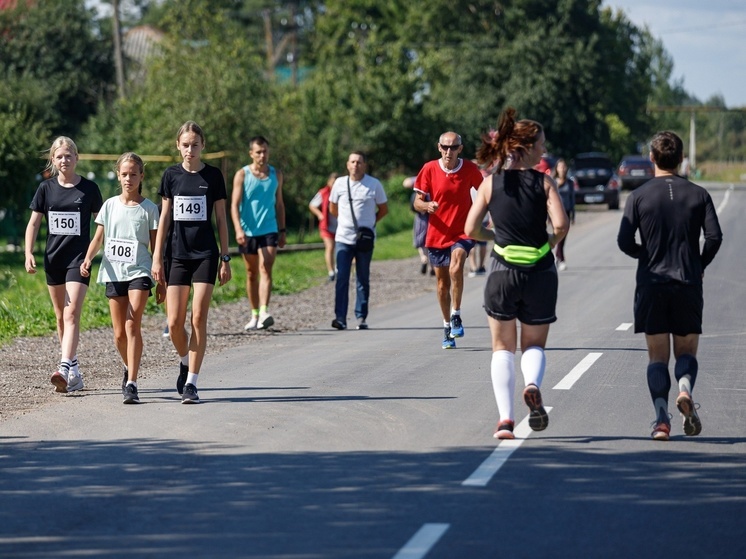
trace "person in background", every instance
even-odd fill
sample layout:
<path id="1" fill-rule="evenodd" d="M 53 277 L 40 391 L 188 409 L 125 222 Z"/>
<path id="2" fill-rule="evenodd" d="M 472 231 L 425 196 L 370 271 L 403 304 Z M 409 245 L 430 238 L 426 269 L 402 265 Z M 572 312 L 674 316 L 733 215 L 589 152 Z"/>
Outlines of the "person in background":
<path id="1" fill-rule="evenodd" d="M 249 140 L 249 155 L 253 162 L 238 170 L 234 175 L 231 208 L 231 213 L 237 242 L 245 264 L 247 276 L 246 289 L 251 309 L 251 317 L 244 330 L 266 329 L 274 324 L 274 318 L 268 313 L 272 289 L 272 272 L 278 249 L 284 247 L 286 243 L 285 209 L 282 192 L 283 184 L 283 173 L 268 163 L 270 153 L 268 140 L 262 136 L 255 136 Z"/>
<path id="2" fill-rule="evenodd" d="M 500 116 L 497 130 L 484 136 L 477 153 L 479 163 L 489 168 L 494 167 L 494 173 L 484 178 L 466 221 L 466 234 L 473 238 L 494 241 L 491 264 L 484 291 L 484 307 L 487 313 L 492 340 L 491 377 L 499 415 L 497 428 L 493 436 L 499 439 L 514 439 L 514 422 L 513 395 L 515 388 L 515 356 L 518 346 L 518 321 L 520 321 L 521 370 L 525 381 L 523 399 L 529 409 L 528 424 L 533 431 L 546 430 L 549 420 L 540 389 L 546 368 L 545 348 L 550 324 L 556 321 L 555 313 L 558 289 L 558 276 L 551 250 L 566 234 L 569 226 L 554 180 L 548 175 L 534 169 L 545 151 L 545 137 L 542 125 L 532 120 L 516 120 L 514 109 L 508 108 Z M 483 226 L 484 217 L 488 211 L 495 231 Z M 553 232 L 547 233 L 547 218 L 551 221 Z"/>
<path id="3" fill-rule="evenodd" d="M 322 186 L 309 203 L 309 211 L 318 219 L 319 225 L 319 232 L 325 247 L 325 262 L 327 267 L 329 282 L 334 282 L 336 273 L 334 253 L 335 245 L 334 236 L 336 231 L 337 223 L 336 217 L 330 214 L 329 209 L 329 197 L 331 192 L 331 188 L 338 175 L 337 173 L 331 173 L 328 178 L 326 184 Z"/>
<path id="4" fill-rule="evenodd" d="M 183 404 L 196 404 L 200 402 L 197 383 L 207 344 L 207 322 L 210 303 L 216 280 L 224 286 L 231 278 L 226 207 L 227 196 L 224 178 L 220 169 L 202 162 L 201 156 L 205 146 L 205 134 L 196 122 L 186 121 L 176 135 L 176 146 L 183 161 L 166 169 L 162 177 L 158 193 L 162 199 L 162 208 L 153 256 L 152 278 L 157 282 L 167 284 L 166 293 L 168 320 L 171 339 L 180 359 L 176 387 Z M 191 336 L 186 332 L 185 324 L 192 287 L 191 316 Z M 220 244 L 218 248 L 212 221 L 214 217 Z M 164 263 L 164 253 L 171 257 Z"/>
<path id="5" fill-rule="evenodd" d="M 456 348 L 455 339 L 465 336 L 460 307 L 462 301 L 464 278 L 464 265 L 475 242 L 464 233 L 464 224 L 472 203 L 471 189 L 479 186 L 483 177 L 476 164 L 469 160 L 460 158 L 463 147 L 461 136 L 451 130 L 440 135 L 437 145 L 441 158 L 426 163 L 420 171 L 416 180 L 417 187 L 420 191 L 413 205 L 416 211 L 429 213 L 429 218 L 426 239 L 430 262 L 436 270 L 437 296 L 443 322 L 444 336 L 441 346 L 444 350 Z"/>
<path id="6" fill-rule="evenodd" d="M 350 175 L 339 177 L 335 180 L 330 196 L 330 213 L 337 217 L 337 230 L 335 236 L 337 268 L 338 272 L 335 287 L 335 317 L 330 325 L 337 330 L 345 330 L 347 326 L 347 315 L 349 300 L 349 284 L 353 259 L 355 263 L 357 288 L 356 293 L 355 315 L 358 321 L 357 330 L 368 330 L 367 318 L 369 309 L 370 289 L 370 266 L 374 249 L 364 250 L 357 246 L 357 235 L 359 228 L 368 228 L 374 230 L 377 223 L 387 215 L 388 209 L 386 193 L 380 181 L 366 173 L 367 167 L 367 158 L 363 152 L 355 151 L 349 154 L 346 166 Z"/>
<path id="7" fill-rule="evenodd" d="M 552 176 L 555 180 L 564 209 L 570 220 L 572 225 L 575 221 L 575 202 L 574 181 L 567 175 L 568 171 L 568 166 L 563 158 L 558 159 L 552 172 Z M 555 248 L 555 257 L 559 271 L 563 271 L 567 268 L 564 250 L 566 239 L 566 235 L 557 244 Z"/>
<path id="8" fill-rule="evenodd" d="M 416 176 L 408 177 L 403 181 L 403 187 L 408 188 L 413 190 L 410 200 L 410 209 L 414 212 L 415 216 L 413 226 L 413 245 L 418 251 L 420 262 L 420 273 L 424 275 L 427 273 L 429 260 L 425 245 L 429 214 L 426 212 L 420 212 L 415 209 L 414 202 L 417 197 L 417 193 L 415 189 Z M 430 264 L 430 274 L 434 276 L 435 274 L 434 268 Z"/>
<path id="9" fill-rule="evenodd" d="M 135 404 L 140 403 L 137 384 L 140 362 L 143 353 L 142 318 L 154 283 L 151 275 L 152 259 L 149 249 L 155 246 L 159 217 L 159 212 L 155 204 L 142 196 L 142 181 L 144 174 L 144 161 L 135 153 L 129 152 L 120 156 L 115 167 L 121 190 L 120 194 L 105 201 L 95 220 L 98 226 L 79 271 L 83 277 L 89 277 L 93 259 L 105 241 L 106 244 L 96 283 L 105 284 L 112 321 L 115 344 L 124 364 L 124 376 L 122 386 L 123 404 Z M 158 283 L 156 302 L 161 303 L 165 298 L 165 284 Z"/>
<path id="10" fill-rule="evenodd" d="M 713 261 L 722 243 L 722 232 L 712 199 L 707 190 L 675 174 L 682 162 L 683 142 L 674 132 L 662 131 L 652 138 L 650 158 L 655 166 L 655 177 L 632 192 L 626 202 L 617 240 L 620 250 L 638 260 L 634 304 L 634 328 L 636 333 L 644 332 L 648 351 L 647 382 L 655 412 L 651 437 L 656 440 L 669 440 L 671 426 L 668 411 L 668 400 L 671 384 L 669 365 L 672 349 L 675 362 L 674 375 L 678 385 L 677 407 L 683 418 L 684 435 L 697 436 L 703 428 L 692 397 L 698 373 L 697 349 L 702 328 L 703 304 L 703 280 L 705 268 Z M 699 238 L 703 234 L 705 240 L 701 252 Z"/>
<path id="11" fill-rule="evenodd" d="M 44 267 L 48 289 L 55 313 L 58 337 L 61 348 L 60 364 L 51 376 L 51 382 L 59 393 L 75 392 L 84 388 L 83 378 L 79 368 L 77 353 L 80 331 L 80 317 L 90 278 L 81 276 L 80 267 L 90 241 L 90 222 L 102 207 L 103 199 L 97 184 L 77 174 L 78 150 L 72 139 L 61 135 L 53 141 L 48 153 L 47 171 L 52 175 L 39 185 L 30 206 L 32 212 L 25 233 L 25 269 L 30 275 L 37 272 L 33 249 L 44 217 L 47 223 L 47 233 L 44 257 Z"/>

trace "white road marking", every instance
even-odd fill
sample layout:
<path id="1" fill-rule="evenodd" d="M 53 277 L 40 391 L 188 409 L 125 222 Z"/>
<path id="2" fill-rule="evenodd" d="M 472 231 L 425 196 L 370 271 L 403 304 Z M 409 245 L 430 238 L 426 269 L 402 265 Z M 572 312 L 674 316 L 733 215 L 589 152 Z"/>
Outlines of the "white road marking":
<path id="1" fill-rule="evenodd" d="M 491 454 L 462 484 L 464 486 L 483 487 L 487 485 L 492 478 L 515 450 L 517 450 L 530 435 L 533 432 L 528 425 L 528 415 L 515 427 L 514 432 L 516 438 L 511 440 L 502 440 Z M 552 407 L 544 407 L 548 414 L 551 411 Z"/>
<path id="2" fill-rule="evenodd" d="M 552 388 L 558 390 L 569 390 L 573 385 L 595 362 L 603 354 L 600 352 L 591 352 L 577 365 L 556 385 Z"/>
<path id="3" fill-rule="evenodd" d="M 425 523 L 396 554 L 392 559 L 420 559 L 424 557 L 437 542 L 447 530 L 451 524 L 443 523 Z"/>
<path id="4" fill-rule="evenodd" d="M 621 323 L 616 329 L 616 331 L 626 331 L 630 329 L 633 325 L 633 323 Z"/>

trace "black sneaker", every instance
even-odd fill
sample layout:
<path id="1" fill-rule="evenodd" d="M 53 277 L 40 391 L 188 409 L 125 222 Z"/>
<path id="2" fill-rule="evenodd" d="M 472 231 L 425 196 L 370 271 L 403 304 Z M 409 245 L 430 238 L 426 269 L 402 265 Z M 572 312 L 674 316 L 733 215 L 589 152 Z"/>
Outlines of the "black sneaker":
<path id="1" fill-rule="evenodd" d="M 540 390 L 535 384 L 529 384 L 525 389 L 523 393 L 524 401 L 530 410 L 529 419 L 529 425 L 532 430 L 537 431 L 541 431 L 547 428 L 549 422 L 547 413 L 544 407 Z"/>
<path id="2" fill-rule="evenodd" d="M 345 330 L 346 328 L 346 324 L 342 321 L 335 318 L 330 325 L 334 328 L 338 330 Z"/>
<path id="3" fill-rule="evenodd" d="M 200 402 L 196 386 L 190 383 L 189 383 L 184 386 L 182 398 L 182 404 L 196 404 Z"/>
<path id="4" fill-rule="evenodd" d="M 123 390 L 123 404 L 139 404 L 140 402 L 136 385 L 131 384 L 127 384 Z"/>
<path id="5" fill-rule="evenodd" d="M 124 394 L 124 391 L 128 381 L 128 367 L 124 365 L 123 372 L 122 390 Z"/>
<path id="6" fill-rule="evenodd" d="M 176 386 L 178 392 L 181 396 L 183 394 L 188 374 L 188 366 L 181 363 L 180 362 L 179 367 L 180 371 L 177 379 Z"/>

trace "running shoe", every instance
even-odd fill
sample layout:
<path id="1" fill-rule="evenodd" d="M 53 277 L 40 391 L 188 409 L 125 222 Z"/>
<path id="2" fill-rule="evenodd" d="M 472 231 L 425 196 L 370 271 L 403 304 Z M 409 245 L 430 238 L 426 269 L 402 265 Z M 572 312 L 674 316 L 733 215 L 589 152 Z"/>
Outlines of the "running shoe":
<path id="1" fill-rule="evenodd" d="M 125 364 L 123 371 L 122 390 L 123 391 L 124 391 L 127 384 L 128 378 L 128 368 Z"/>
<path id="2" fill-rule="evenodd" d="M 560 260 L 557 266 L 558 271 L 565 271 L 567 268 L 567 266 L 565 262 Z"/>
<path id="3" fill-rule="evenodd" d="M 515 438 L 514 432 L 514 421 L 510 420 L 504 420 L 499 422 L 496 430 L 492 437 L 503 440 L 510 440 Z"/>
<path id="4" fill-rule="evenodd" d="M 468 274 L 467 274 L 469 278 L 474 278 L 477 276 L 477 272 L 474 270 L 470 271 L 469 270 Z"/>
<path id="5" fill-rule="evenodd" d="M 442 344 L 442 349 L 456 349 L 456 343 L 451 334 L 451 326 L 444 326 L 444 338 Z"/>
<path id="6" fill-rule="evenodd" d="M 698 404 L 694 403 L 690 395 L 685 391 L 681 391 L 676 401 L 677 407 L 683 417 L 683 429 L 686 436 L 695 436 L 701 433 L 702 428 L 701 421 L 698 415 L 697 410 Z"/>
<path id="7" fill-rule="evenodd" d="M 464 330 L 462 322 L 460 315 L 453 314 L 450 319 L 450 338 L 459 338 L 464 336 Z"/>
<path id="8" fill-rule="evenodd" d="M 274 324 L 274 319 L 270 314 L 266 313 L 262 313 L 259 317 L 257 325 L 257 329 L 267 329 Z"/>
<path id="9" fill-rule="evenodd" d="M 360 319 L 356 328 L 358 330 L 366 330 L 368 329 L 368 325 L 366 321 L 366 319 L 362 318 L 364 319 Z"/>
<path id="10" fill-rule="evenodd" d="M 52 384 L 56 387 L 55 391 L 61 393 L 67 393 L 68 380 L 67 375 L 57 369 L 52 375 L 50 380 Z"/>
<path id="11" fill-rule="evenodd" d="M 335 282 L 336 276 L 335 272 L 328 272 L 328 281 L 331 283 Z"/>
<path id="12" fill-rule="evenodd" d="M 189 370 L 188 366 L 181 363 L 179 363 L 179 373 L 176 384 L 177 390 L 180 395 L 183 394 Z"/>
<path id="13" fill-rule="evenodd" d="M 196 386 L 190 383 L 189 383 L 184 386 L 184 391 L 182 397 L 182 404 L 196 404 L 200 402 Z"/>
<path id="14" fill-rule="evenodd" d="M 166 325 L 163 330 L 162 335 L 162 337 L 166 338 L 170 337 L 170 333 L 168 325 Z"/>
<path id="15" fill-rule="evenodd" d="M 334 328 L 338 330 L 345 330 L 346 328 L 346 324 L 342 321 L 336 318 L 332 321 L 331 326 Z"/>
<path id="16" fill-rule="evenodd" d="M 67 391 L 68 393 L 84 389 L 84 383 L 81 375 L 77 375 L 71 372 L 68 376 Z"/>
<path id="17" fill-rule="evenodd" d="M 482 266 L 477 269 L 476 274 L 478 276 L 482 276 L 486 275 L 486 268 L 483 266 Z"/>
<path id="18" fill-rule="evenodd" d="M 249 322 L 244 326 L 244 330 L 247 331 L 256 329 L 259 320 L 259 316 L 257 315 L 252 315 L 252 316 Z"/>
<path id="19" fill-rule="evenodd" d="M 670 432 L 670 423 L 665 421 L 655 421 L 651 424 L 653 429 L 651 436 L 654 440 L 658 440 L 665 441 L 669 440 Z"/>
<path id="20" fill-rule="evenodd" d="M 524 390 L 523 395 L 524 401 L 529 408 L 530 412 L 529 417 L 529 425 L 532 430 L 537 431 L 541 431 L 547 428 L 548 424 L 548 415 L 544 407 L 540 390 L 535 384 L 529 384 Z"/>
<path id="21" fill-rule="evenodd" d="M 137 387 L 133 384 L 127 384 L 123 391 L 123 404 L 139 404 L 140 402 Z"/>
<path id="22" fill-rule="evenodd" d="M 427 263 L 422 263 L 421 265 L 420 272 L 423 276 L 424 275 L 427 273 L 427 269 L 428 265 Z"/>

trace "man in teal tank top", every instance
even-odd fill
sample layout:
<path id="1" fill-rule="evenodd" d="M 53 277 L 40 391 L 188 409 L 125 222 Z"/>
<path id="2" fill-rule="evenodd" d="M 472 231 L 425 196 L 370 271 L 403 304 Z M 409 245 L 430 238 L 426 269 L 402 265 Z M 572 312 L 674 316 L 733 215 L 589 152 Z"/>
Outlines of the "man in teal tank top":
<path id="1" fill-rule="evenodd" d="M 286 242 L 285 208 L 282 193 L 283 177 L 282 172 L 269 164 L 269 142 L 263 136 L 255 136 L 249 142 L 249 156 L 253 162 L 238 170 L 234 176 L 233 183 L 231 214 L 239 250 L 243 258 L 247 272 L 246 289 L 251 308 L 251 319 L 245 326 L 245 330 L 266 329 L 273 325 L 274 321 L 268 310 L 272 287 L 272 271 L 278 247 L 284 247 Z"/>

